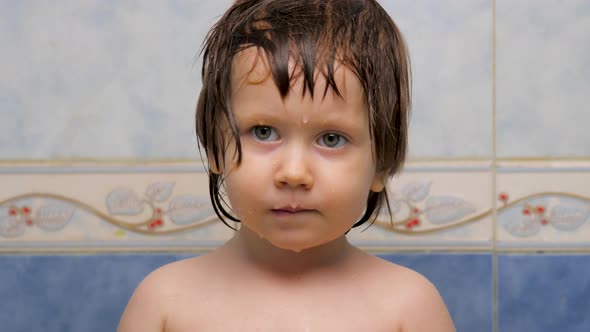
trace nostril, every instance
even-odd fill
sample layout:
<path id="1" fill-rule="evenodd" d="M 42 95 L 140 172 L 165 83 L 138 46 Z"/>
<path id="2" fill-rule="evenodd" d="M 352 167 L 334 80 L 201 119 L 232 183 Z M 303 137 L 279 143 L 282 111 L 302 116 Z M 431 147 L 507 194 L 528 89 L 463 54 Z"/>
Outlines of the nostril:
<path id="1" fill-rule="evenodd" d="M 275 178 L 275 182 L 277 186 L 282 187 L 297 187 L 310 188 L 313 184 L 313 179 L 312 175 L 308 172 L 291 173 L 285 172 L 278 172 Z"/>
<path id="2" fill-rule="evenodd" d="M 313 178 L 310 166 L 310 160 L 304 149 L 299 146 L 292 145 L 290 149 L 285 149 L 283 154 L 281 154 L 279 158 L 272 160 L 274 181 L 275 181 L 276 186 L 281 187 L 289 186 L 290 187 L 298 187 L 309 188 L 313 183 Z"/>

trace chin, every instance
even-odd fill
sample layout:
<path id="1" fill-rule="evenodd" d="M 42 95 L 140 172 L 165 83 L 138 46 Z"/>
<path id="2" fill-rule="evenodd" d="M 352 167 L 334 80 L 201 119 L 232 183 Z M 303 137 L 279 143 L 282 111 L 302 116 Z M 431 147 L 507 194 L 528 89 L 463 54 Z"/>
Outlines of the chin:
<path id="1" fill-rule="evenodd" d="M 306 249 L 308 249 L 317 246 L 317 245 L 302 242 L 298 241 L 270 241 L 271 244 L 276 247 L 283 250 L 291 251 L 297 253 L 298 253 Z"/>
<path id="2" fill-rule="evenodd" d="M 269 237 L 269 242 L 275 247 L 284 250 L 292 251 L 293 252 L 298 253 L 305 250 L 323 246 L 337 239 L 327 238 L 308 238 L 304 236 L 288 236 L 284 237 Z"/>

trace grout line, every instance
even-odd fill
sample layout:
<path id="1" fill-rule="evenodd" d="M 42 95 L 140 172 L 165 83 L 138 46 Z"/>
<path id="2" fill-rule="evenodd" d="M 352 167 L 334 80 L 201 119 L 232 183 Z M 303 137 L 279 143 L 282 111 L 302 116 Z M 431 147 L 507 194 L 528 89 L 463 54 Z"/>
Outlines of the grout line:
<path id="1" fill-rule="evenodd" d="M 492 317 L 492 332 L 498 332 L 499 318 L 498 309 L 499 311 L 498 294 L 498 263 L 497 240 L 497 209 L 496 198 L 498 197 L 497 178 L 497 163 L 498 159 L 497 154 L 497 78 L 497 58 L 496 49 L 497 45 L 496 24 L 496 0 L 491 1 L 492 9 L 492 80 L 492 153 L 492 161 L 491 165 L 492 181 L 492 240 Z"/>
<path id="2" fill-rule="evenodd" d="M 380 247 L 376 248 L 372 247 L 358 247 L 361 249 L 372 254 L 378 255 L 387 254 L 488 254 L 493 256 L 495 253 L 505 255 L 515 254 L 538 255 L 590 255 L 590 247 L 582 248 L 555 248 L 542 247 L 520 248 L 500 248 L 493 251 L 490 248 L 480 247 Z M 40 248 L 36 249 L 28 248 L 5 247 L 0 249 L 0 256 L 5 255 L 75 255 L 95 255 L 118 254 L 122 255 L 131 254 L 205 254 L 212 251 L 217 247 L 168 247 L 164 248 L 150 247 L 124 247 L 102 248 L 98 249 L 94 248 Z"/>
<path id="3" fill-rule="evenodd" d="M 590 248 L 532 248 L 501 248 L 496 250 L 497 253 L 502 254 L 529 254 L 548 255 L 557 254 L 580 255 L 586 255 L 590 254 Z"/>

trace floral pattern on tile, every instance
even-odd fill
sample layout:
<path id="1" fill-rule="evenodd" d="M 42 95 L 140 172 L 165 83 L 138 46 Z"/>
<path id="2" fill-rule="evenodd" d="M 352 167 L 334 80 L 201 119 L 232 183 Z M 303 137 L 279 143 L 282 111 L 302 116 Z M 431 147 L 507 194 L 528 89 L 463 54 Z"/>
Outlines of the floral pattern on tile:
<path id="1" fill-rule="evenodd" d="M 497 210 L 497 243 L 501 247 L 590 247 L 590 168 L 584 162 L 562 162 L 558 165 L 550 165 L 546 163 L 514 163 L 502 163 L 498 169 L 497 180 L 497 187 L 499 191 Z"/>
<path id="2" fill-rule="evenodd" d="M 460 196 L 442 195 L 430 195 L 431 180 L 423 180 L 405 184 L 399 192 L 390 192 L 391 196 L 389 204 L 391 210 L 391 214 L 384 210 L 374 224 L 389 231 L 411 235 L 416 235 L 439 232 L 444 230 L 458 227 L 478 221 L 491 214 L 490 210 L 474 215 L 477 209 L 473 203 Z"/>
<path id="3" fill-rule="evenodd" d="M 535 235 L 541 231 L 543 227 L 551 227 L 559 231 L 566 232 L 575 232 L 584 224 L 590 220 L 590 197 L 585 197 L 573 194 L 563 193 L 538 193 L 529 195 L 512 202 L 508 202 L 508 199 L 503 199 L 509 195 L 501 192 L 500 196 L 504 204 L 498 211 L 498 218 L 499 222 L 507 232 L 515 236 L 524 237 L 530 237 Z"/>
<path id="4" fill-rule="evenodd" d="M 106 174 L 95 173 L 100 167 L 89 173 L 77 174 L 74 169 L 62 174 L 40 174 L 0 175 L 0 181 L 5 181 L 9 185 L 0 188 L 0 247 L 19 247 L 42 246 L 77 248 L 100 245 L 104 247 L 125 246 L 137 247 L 190 245 L 204 247 L 220 245 L 232 235 L 233 231 L 221 223 L 215 214 L 208 197 L 207 177 L 205 173 L 168 173 L 164 170 L 144 173 L 125 172 L 125 167 Z M 425 173 L 408 171 L 391 183 L 390 190 L 391 215 L 383 211 L 369 229 L 364 233 L 365 225 L 353 230 L 349 234 L 352 241 L 364 247 L 376 247 L 406 245 L 428 246 L 454 243 L 488 245 L 491 238 L 491 225 L 490 194 L 481 188 L 490 188 L 491 176 L 485 168 L 464 174 L 451 168 Z M 462 178 L 463 187 L 457 185 L 456 177 Z"/>
<path id="5" fill-rule="evenodd" d="M 75 212 L 82 211 L 91 214 L 118 228 L 114 235 L 123 236 L 127 232 L 155 235 L 162 234 L 171 234 L 195 229 L 212 223 L 217 220 L 208 198 L 194 195 L 180 195 L 171 199 L 173 183 L 157 183 L 149 185 L 145 195 L 140 197 L 131 188 L 118 188 L 111 191 L 106 198 L 106 213 L 97 208 L 72 198 L 50 193 L 33 193 L 16 196 L 0 202 L 0 236 L 7 237 L 18 237 L 24 234 L 26 227 L 37 227 L 48 232 L 57 232 L 63 230 L 71 221 Z M 163 204 L 169 201 L 166 208 Z"/>
<path id="6" fill-rule="evenodd" d="M 231 237 L 234 232 L 218 220 L 209 202 L 206 174 L 201 172 L 189 173 L 167 173 L 165 168 L 155 173 L 151 171 L 132 173 L 127 172 L 125 167 L 102 174 L 98 166 L 91 173 L 83 173 L 84 168 L 80 167 L 82 174 L 77 174 L 73 168 L 72 173 L 54 174 L 43 174 L 43 169 L 39 169 L 40 174 L 0 175 L 0 181 L 8 185 L 0 188 L 0 247 L 30 248 L 49 247 L 53 248 L 120 247 L 213 247 L 221 244 Z"/>
<path id="7" fill-rule="evenodd" d="M 491 191 L 492 173 L 484 166 L 462 168 L 455 165 L 447 165 L 435 167 L 435 162 L 424 168 L 410 166 L 398 177 L 392 178 L 389 188 L 390 215 L 385 207 L 371 226 L 362 226 L 349 232 L 353 243 L 365 247 L 434 246 L 490 246 L 492 239 L 492 208 Z"/>

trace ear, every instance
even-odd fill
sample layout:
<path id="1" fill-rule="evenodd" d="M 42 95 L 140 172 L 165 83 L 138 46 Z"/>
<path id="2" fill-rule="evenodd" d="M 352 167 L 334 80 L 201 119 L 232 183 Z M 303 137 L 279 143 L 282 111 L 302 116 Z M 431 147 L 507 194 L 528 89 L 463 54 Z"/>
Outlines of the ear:
<path id="1" fill-rule="evenodd" d="M 382 174 L 375 174 L 371 187 L 371 191 L 374 192 L 379 192 L 383 191 L 385 187 L 385 183 L 384 178 Z"/>

